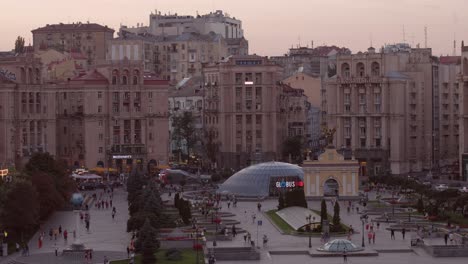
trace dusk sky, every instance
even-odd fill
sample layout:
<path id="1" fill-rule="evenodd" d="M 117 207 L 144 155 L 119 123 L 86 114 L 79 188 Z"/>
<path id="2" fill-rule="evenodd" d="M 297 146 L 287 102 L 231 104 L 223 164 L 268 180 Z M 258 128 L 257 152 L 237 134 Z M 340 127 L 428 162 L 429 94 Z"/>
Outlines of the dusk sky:
<path id="1" fill-rule="evenodd" d="M 428 26 L 428 47 L 433 48 L 433 55 L 453 54 L 453 41 L 455 35 L 457 42 L 457 54 L 459 54 L 461 40 L 465 39 L 468 43 L 468 17 L 466 13 L 468 6 L 468 0 L 330 0 L 290 0 L 286 1 L 274 0 L 99 0 L 39 0 L 11 1 L 1 0 L 2 13 L 0 17 L 0 47 L 1 51 L 11 50 L 18 35 L 25 37 L 26 45 L 32 41 L 31 30 L 48 24 L 89 21 L 109 26 L 117 31 L 120 24 L 131 26 L 141 23 L 149 25 L 149 14 L 156 9 L 164 14 L 169 12 L 181 15 L 196 15 L 197 10 L 201 15 L 214 10 L 222 10 L 233 16 L 242 20 L 245 35 L 250 44 L 250 52 L 262 55 L 282 55 L 293 45 L 309 45 L 313 39 L 315 46 L 326 44 L 331 45 L 346 46 L 354 52 L 363 51 L 369 47 L 372 39 L 373 46 L 377 48 L 387 43 L 403 42 L 404 35 L 407 42 L 415 46 L 418 42 L 424 48 L 424 26 Z"/>

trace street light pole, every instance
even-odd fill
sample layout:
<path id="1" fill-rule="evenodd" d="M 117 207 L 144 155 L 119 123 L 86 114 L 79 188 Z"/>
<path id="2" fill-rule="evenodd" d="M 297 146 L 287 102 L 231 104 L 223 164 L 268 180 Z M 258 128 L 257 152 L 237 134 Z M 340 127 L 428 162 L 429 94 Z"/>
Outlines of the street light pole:
<path id="1" fill-rule="evenodd" d="M 310 224 L 311 226 L 311 216 L 310 214 L 307 218 L 306 216 L 306 220 L 308 221 L 307 229 L 309 234 L 309 248 L 313 247 L 312 246 L 311 241 L 311 229 Z"/>
<path id="2" fill-rule="evenodd" d="M 367 219 L 367 215 L 363 215 L 361 216 L 362 226 L 362 245 L 363 249 L 365 247 L 365 243 L 364 228 L 365 220 Z"/>

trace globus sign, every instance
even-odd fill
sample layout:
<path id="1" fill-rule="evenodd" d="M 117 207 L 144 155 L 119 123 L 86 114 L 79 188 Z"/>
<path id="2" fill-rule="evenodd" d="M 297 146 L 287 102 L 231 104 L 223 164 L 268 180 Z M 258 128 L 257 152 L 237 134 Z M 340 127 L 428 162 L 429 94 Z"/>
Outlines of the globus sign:
<path id="1" fill-rule="evenodd" d="M 282 180 L 284 181 L 277 181 L 276 183 L 276 187 L 279 188 L 290 188 L 299 187 L 303 187 L 304 185 L 303 181 L 286 181 Z"/>

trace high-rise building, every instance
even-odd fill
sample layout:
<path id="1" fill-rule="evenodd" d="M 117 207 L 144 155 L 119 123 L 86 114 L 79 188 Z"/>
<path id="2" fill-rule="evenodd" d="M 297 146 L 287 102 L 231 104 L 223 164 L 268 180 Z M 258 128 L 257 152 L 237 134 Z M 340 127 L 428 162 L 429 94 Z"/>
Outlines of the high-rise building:
<path id="1" fill-rule="evenodd" d="M 93 23 L 82 23 L 65 24 L 48 24 L 44 27 L 39 28 L 32 30 L 33 36 L 33 45 L 35 51 L 52 48 L 62 52 L 75 52 L 83 54 L 86 58 L 88 65 L 93 65 L 97 63 L 97 60 L 105 60 L 106 57 L 108 41 L 112 40 L 113 36 L 114 30 L 105 26 Z"/>
<path id="2" fill-rule="evenodd" d="M 281 67 L 264 57 L 252 55 L 248 56 L 233 56 L 219 63 L 208 64 L 204 69 L 205 93 L 204 125 L 207 130 L 214 131 L 214 142 L 219 144 L 216 160 L 219 167 L 241 168 L 256 162 L 272 160 L 278 160 L 281 156 L 281 145 L 286 136 L 287 128 L 284 116 L 281 112 L 281 102 L 283 98 L 283 87 L 280 83 L 282 72 Z"/>
<path id="3" fill-rule="evenodd" d="M 434 167 L 435 159 L 439 155 L 438 149 L 433 147 L 436 138 L 434 124 L 439 116 L 435 114 L 433 99 L 434 94 L 438 94 L 439 78 L 437 60 L 431 56 L 431 49 L 389 50 L 376 53 L 374 48 L 369 48 L 368 52 L 349 55 L 337 55 L 337 75 L 327 81 L 325 99 L 328 126 L 337 128 L 335 145 L 349 157 L 354 156 L 360 163 L 362 175 L 404 174 L 411 172 L 417 172 Z"/>

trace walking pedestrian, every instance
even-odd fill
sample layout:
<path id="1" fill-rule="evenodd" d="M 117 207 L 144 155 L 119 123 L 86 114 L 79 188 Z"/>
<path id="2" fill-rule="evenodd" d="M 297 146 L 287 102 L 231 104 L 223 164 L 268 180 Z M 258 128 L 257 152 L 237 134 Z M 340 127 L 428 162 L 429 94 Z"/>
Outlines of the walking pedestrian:
<path id="1" fill-rule="evenodd" d="M 372 240 L 373 244 L 375 244 L 375 240 L 376 234 L 374 231 L 372 234 Z"/>
<path id="2" fill-rule="evenodd" d="M 343 252 L 343 259 L 344 263 L 347 263 L 347 252 L 346 247 Z"/>
<path id="3" fill-rule="evenodd" d="M 447 245 L 449 236 L 448 233 L 445 233 L 444 237 L 445 245 Z"/>
<path id="4" fill-rule="evenodd" d="M 395 240 L 395 234 L 394 229 L 389 230 L 391 231 L 391 240 Z"/>
<path id="5" fill-rule="evenodd" d="M 237 234 L 236 228 L 234 224 L 232 227 L 232 234 L 234 238 Z"/>
<path id="6" fill-rule="evenodd" d="M 377 230 L 381 229 L 380 228 L 380 222 L 377 222 Z"/>
<path id="7" fill-rule="evenodd" d="M 52 240 L 53 236 L 53 230 L 54 229 L 50 228 L 49 233 L 50 240 Z"/>
<path id="8" fill-rule="evenodd" d="M 230 207 L 230 201 L 228 201 L 227 204 L 228 210 Z"/>
<path id="9" fill-rule="evenodd" d="M 255 214 L 252 214 L 252 224 L 256 223 L 255 222 L 256 216 Z"/>
<path id="10" fill-rule="evenodd" d="M 248 242 L 247 241 L 247 234 L 244 234 L 243 238 L 244 236 L 244 243 Z"/>
<path id="11" fill-rule="evenodd" d="M 368 243 L 371 244 L 372 236 L 372 232 L 368 232 Z"/>
<path id="12" fill-rule="evenodd" d="M 262 206 L 260 202 L 257 204 L 258 211 L 259 211 L 260 213 L 261 209 Z"/>
<path id="13" fill-rule="evenodd" d="M 404 227 L 401 232 L 402 232 L 402 236 L 404 240 L 405 239 L 405 235 L 406 231 Z"/>
<path id="14" fill-rule="evenodd" d="M 251 243 L 251 235 L 249 232 L 247 235 L 247 239 L 248 243 Z"/>
<path id="15" fill-rule="evenodd" d="M 64 230 L 63 235 L 65 242 L 66 243 L 67 242 L 68 234 L 67 230 Z"/>
<path id="16" fill-rule="evenodd" d="M 128 245 L 126 249 L 127 251 L 127 258 L 130 258 L 130 249 Z"/>
<path id="17" fill-rule="evenodd" d="M 108 260 L 107 256 L 104 256 L 103 264 L 109 264 L 109 258 Z"/>
<path id="18" fill-rule="evenodd" d="M 58 229 L 59 235 L 63 234 L 62 233 L 62 226 L 60 225 Z"/>

